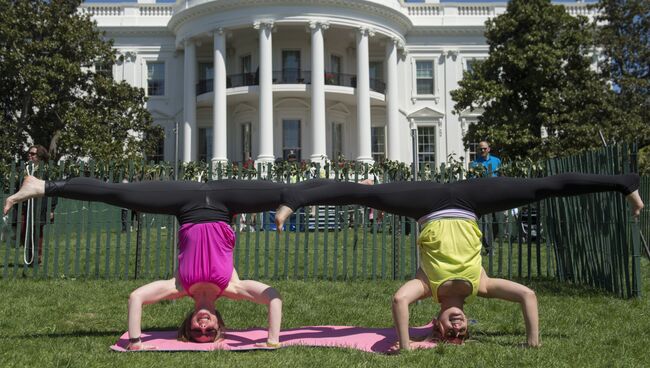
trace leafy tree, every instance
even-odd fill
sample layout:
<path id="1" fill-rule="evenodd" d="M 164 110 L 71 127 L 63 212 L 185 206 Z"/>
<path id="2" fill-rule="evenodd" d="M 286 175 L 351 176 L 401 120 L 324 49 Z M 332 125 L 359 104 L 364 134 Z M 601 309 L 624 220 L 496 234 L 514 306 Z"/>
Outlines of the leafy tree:
<path id="1" fill-rule="evenodd" d="M 109 76 L 95 70 L 95 64 L 111 65 L 117 61 L 111 43 L 104 40 L 89 17 L 76 11 L 82 0 L 0 0 L 0 75 L 0 105 L 2 109 L 0 136 L 0 162 L 9 162 L 22 155 L 29 141 L 54 149 L 54 159 L 65 155 L 70 158 L 87 157 L 103 160 L 121 160 L 141 157 L 145 151 L 153 150 L 162 133 L 161 129 L 152 125 L 152 118 L 144 106 L 145 100 L 144 91 L 124 83 L 117 83 Z"/>
<path id="2" fill-rule="evenodd" d="M 509 158 L 522 157 L 537 159 L 569 154 L 602 145 L 601 134 L 613 141 L 627 138 L 624 121 L 614 103 L 614 94 L 606 81 L 592 68 L 593 38 L 594 26 L 584 17 L 573 17 L 560 5 L 552 5 L 549 0 L 513 0 L 508 3 L 507 12 L 486 22 L 485 36 L 489 49 L 489 57 L 476 65 L 471 73 L 465 73 L 459 88 L 451 93 L 454 100 L 456 113 L 469 109 L 481 108 L 485 110 L 477 124 L 471 125 L 464 139 L 465 145 L 488 138 L 500 151 L 501 155 Z"/>
<path id="3" fill-rule="evenodd" d="M 601 0 L 594 7 L 600 11 L 597 20 L 600 24 L 597 41 L 602 50 L 603 57 L 600 64 L 601 69 L 606 77 L 611 79 L 616 93 L 616 104 L 625 115 L 628 124 L 637 126 L 636 131 L 640 133 L 637 137 L 641 146 L 650 144 L 650 138 L 647 133 L 647 127 L 650 122 L 650 0 Z M 640 162 L 643 171 L 650 172 L 650 147 L 646 147 L 640 151 L 642 156 Z"/>

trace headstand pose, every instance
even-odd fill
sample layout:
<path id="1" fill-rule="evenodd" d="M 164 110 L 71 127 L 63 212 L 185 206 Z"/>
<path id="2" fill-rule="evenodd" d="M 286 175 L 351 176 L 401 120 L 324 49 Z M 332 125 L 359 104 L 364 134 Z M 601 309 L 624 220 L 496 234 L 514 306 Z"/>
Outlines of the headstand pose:
<path id="1" fill-rule="evenodd" d="M 635 174 L 612 176 L 574 173 L 531 179 L 499 177 L 468 180 L 445 184 L 426 182 L 399 182 L 370 186 L 352 183 L 329 181 L 316 189 L 294 190 L 284 191 L 283 204 L 275 214 L 279 230 L 288 216 L 299 207 L 307 205 L 334 205 L 357 204 L 417 219 L 422 230 L 418 240 L 421 257 L 421 263 L 414 279 L 404 284 L 393 297 L 392 311 L 400 349 L 411 349 L 408 330 L 409 318 L 409 305 L 417 300 L 430 297 L 441 306 L 437 321 L 438 332 L 445 338 L 465 338 L 467 331 L 467 321 L 463 308 L 466 299 L 476 296 L 501 299 L 521 304 L 527 332 L 527 342 L 529 346 L 539 346 L 537 299 L 534 292 L 526 286 L 507 280 L 488 277 L 481 265 L 481 233 L 477 225 L 477 216 L 510 209 L 547 198 L 570 196 L 596 192 L 617 191 L 625 195 L 631 206 L 633 215 L 637 217 L 644 206 L 638 192 L 639 176 Z"/>
<path id="2" fill-rule="evenodd" d="M 6 199 L 4 214 L 15 204 L 34 197 L 50 196 L 89 201 L 98 201 L 142 212 L 175 215 L 182 224 L 178 231 L 179 262 L 177 276 L 169 280 L 154 281 L 137 289 L 130 294 L 128 305 L 128 330 L 130 339 L 129 350 L 151 349 L 140 340 L 142 306 L 166 299 L 172 299 L 188 296 L 194 299 L 195 305 L 193 312 L 186 317 L 179 330 L 179 338 L 197 342 L 215 342 L 223 336 L 225 328 L 223 320 L 215 308 L 215 302 L 221 296 L 237 300 L 245 300 L 268 305 L 268 347 L 278 347 L 282 313 L 282 300 L 277 290 L 260 282 L 251 280 L 240 280 L 233 266 L 233 249 L 235 242 L 235 235 L 229 224 L 234 213 L 260 212 L 277 208 L 285 185 L 266 181 L 247 181 L 225 180 L 205 183 L 193 182 L 151 181 L 113 184 L 94 179 L 81 177 L 62 181 L 43 181 L 31 176 L 25 178 L 21 190 Z M 305 182 L 298 187 L 319 184 L 315 182 Z"/>

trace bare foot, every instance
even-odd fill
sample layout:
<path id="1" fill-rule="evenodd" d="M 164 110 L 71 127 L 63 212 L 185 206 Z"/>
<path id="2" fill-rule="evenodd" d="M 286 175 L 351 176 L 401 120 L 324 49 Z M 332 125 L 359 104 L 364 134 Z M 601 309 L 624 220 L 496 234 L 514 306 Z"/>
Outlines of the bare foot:
<path id="1" fill-rule="evenodd" d="M 626 196 L 626 199 L 631 206 L 631 208 L 633 216 L 638 218 L 642 209 L 644 208 L 644 204 L 639 194 L 638 190 L 635 190 L 635 191 Z"/>
<path id="2" fill-rule="evenodd" d="M 6 199 L 3 211 L 3 215 L 7 215 L 12 206 L 19 203 L 32 198 L 44 196 L 45 188 L 45 183 L 44 181 L 32 176 L 26 176 L 19 191 L 14 194 Z"/>
<path id="3" fill-rule="evenodd" d="M 365 180 L 359 182 L 359 184 L 368 185 L 374 185 L 374 180 L 370 178 L 366 179 L 363 179 Z"/>
<path id="4" fill-rule="evenodd" d="M 280 205 L 276 211 L 275 217 L 276 229 L 279 232 L 283 231 L 285 221 L 293 214 L 293 210 L 289 207 L 285 205 Z"/>

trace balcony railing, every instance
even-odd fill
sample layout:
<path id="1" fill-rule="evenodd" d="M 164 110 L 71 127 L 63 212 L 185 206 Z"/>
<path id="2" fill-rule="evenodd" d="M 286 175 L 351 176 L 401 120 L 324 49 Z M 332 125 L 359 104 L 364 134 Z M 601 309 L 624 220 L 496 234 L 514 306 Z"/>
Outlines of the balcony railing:
<path id="1" fill-rule="evenodd" d="M 311 71 L 306 71 L 299 69 L 287 69 L 289 68 L 278 71 L 274 71 L 272 76 L 273 80 L 273 84 L 311 84 Z"/>
<path id="2" fill-rule="evenodd" d="M 273 72 L 273 84 L 311 84 L 311 71 L 307 71 L 295 69 L 286 69 Z M 259 77 L 258 73 L 242 73 L 238 74 L 231 74 L 227 76 L 226 87 L 231 88 L 246 86 L 254 86 L 259 85 Z M 325 72 L 324 79 L 325 85 L 332 85 L 356 88 L 357 82 L 356 75 L 339 73 Z M 196 91 L 197 95 L 213 91 L 213 79 L 201 79 L 196 86 Z M 386 83 L 380 79 L 370 78 L 369 83 L 369 88 L 373 91 L 380 93 L 385 93 Z"/>

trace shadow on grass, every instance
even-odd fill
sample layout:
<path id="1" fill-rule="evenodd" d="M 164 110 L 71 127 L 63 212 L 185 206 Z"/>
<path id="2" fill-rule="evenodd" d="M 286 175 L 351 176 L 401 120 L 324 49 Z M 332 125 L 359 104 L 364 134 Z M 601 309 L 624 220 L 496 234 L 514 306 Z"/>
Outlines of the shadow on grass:
<path id="1" fill-rule="evenodd" d="M 518 338 L 525 335 L 521 333 L 510 332 L 500 331 L 472 331 L 471 338 L 472 339 L 480 340 L 482 338 L 507 337 L 513 337 Z M 569 334 L 559 333 L 544 333 L 543 337 L 563 339 L 571 337 Z"/>
<path id="2" fill-rule="evenodd" d="M 55 338 L 78 337 L 101 337 L 112 336 L 119 337 L 125 332 L 121 330 L 107 330 L 105 331 L 76 331 L 65 333 L 37 333 L 33 334 L 11 335 L 0 335 L 0 340 L 5 340 L 9 339 L 14 340 L 20 340 L 18 339 L 29 340 L 35 338 Z"/>
<path id="3" fill-rule="evenodd" d="M 525 278 L 520 279 L 516 278 L 512 280 L 521 283 L 530 287 L 538 294 L 545 294 L 561 296 L 588 297 L 601 296 L 617 296 L 616 294 L 603 289 L 596 288 L 591 286 L 566 282 L 561 282 L 553 279 L 539 280 L 529 280 Z"/>
<path id="4" fill-rule="evenodd" d="M 472 333 L 471 338 L 466 342 L 471 343 L 492 344 L 512 348 L 528 348 L 527 344 L 521 341 L 525 336 L 519 333 L 501 332 L 498 331 L 482 332 L 477 331 Z M 546 333 L 542 336 L 547 339 L 549 338 L 558 339 L 568 339 L 571 337 L 567 334 L 550 333 Z M 499 338 L 505 338 L 513 338 L 516 341 L 504 341 Z"/>

